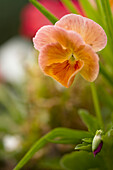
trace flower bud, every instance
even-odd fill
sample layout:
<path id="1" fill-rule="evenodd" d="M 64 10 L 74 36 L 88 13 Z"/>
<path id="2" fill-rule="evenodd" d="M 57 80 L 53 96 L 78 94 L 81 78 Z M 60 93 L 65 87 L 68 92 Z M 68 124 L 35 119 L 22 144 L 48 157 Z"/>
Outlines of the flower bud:
<path id="1" fill-rule="evenodd" d="M 98 130 L 97 129 L 96 134 L 93 139 L 92 144 L 92 149 L 94 156 L 95 157 L 97 153 L 99 153 L 101 150 L 103 145 L 102 136 L 102 132 L 103 134 L 102 130 Z"/>

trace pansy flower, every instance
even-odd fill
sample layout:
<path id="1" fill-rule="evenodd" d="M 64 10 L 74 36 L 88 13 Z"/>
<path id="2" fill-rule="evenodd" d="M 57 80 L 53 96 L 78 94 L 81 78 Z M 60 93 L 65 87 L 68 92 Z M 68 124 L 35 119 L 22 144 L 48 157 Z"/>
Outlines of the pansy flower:
<path id="1" fill-rule="evenodd" d="M 94 81 L 97 78 L 99 70 L 99 59 L 97 54 L 95 53 L 101 50 L 105 47 L 107 42 L 107 38 L 105 33 L 101 26 L 89 19 L 75 14 L 68 14 L 63 17 L 53 26 L 45 26 L 43 27 L 37 32 L 35 37 L 33 38 L 34 46 L 40 52 L 39 55 L 39 64 L 42 70 L 45 74 L 50 76 L 52 77 L 63 85 L 63 86 L 68 87 L 72 84 L 77 73 L 81 73 L 79 74 L 85 79 L 90 82 Z"/>

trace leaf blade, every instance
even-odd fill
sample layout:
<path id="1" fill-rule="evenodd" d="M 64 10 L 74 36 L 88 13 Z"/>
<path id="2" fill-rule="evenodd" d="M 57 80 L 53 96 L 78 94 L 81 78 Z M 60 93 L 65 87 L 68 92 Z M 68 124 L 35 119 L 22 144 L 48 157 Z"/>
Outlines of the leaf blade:
<path id="1" fill-rule="evenodd" d="M 77 14 L 77 12 L 75 8 L 73 3 L 69 0 L 61 0 L 61 1 L 71 13 L 73 13 Z"/>
<path id="2" fill-rule="evenodd" d="M 74 169 L 80 170 L 84 170 L 88 169 L 86 170 L 93 168 L 97 168 L 97 167 L 103 170 L 106 170 L 106 166 L 105 164 L 101 164 L 99 163 L 103 161 L 103 159 L 102 158 L 97 156 L 98 157 L 94 157 L 93 153 L 91 153 L 84 151 L 76 151 L 74 152 L 73 152 L 64 156 L 61 160 L 61 165 L 64 169 L 69 170 L 76 170 Z"/>
<path id="3" fill-rule="evenodd" d="M 58 21 L 58 18 L 57 18 L 49 11 L 42 5 L 37 1 L 35 0 L 28 0 L 43 14 L 45 17 L 46 15 L 46 19 L 47 17 L 49 21 L 54 24 Z"/>
<path id="4" fill-rule="evenodd" d="M 67 137 L 67 139 L 72 138 L 76 139 L 75 138 L 76 135 L 77 140 L 79 137 L 79 140 L 85 137 L 92 137 L 92 136 L 89 132 L 85 131 L 79 131 L 81 132 L 72 129 L 64 128 L 57 128 L 47 134 L 36 142 L 26 154 L 20 161 L 14 169 L 14 170 L 18 170 L 22 168 L 29 160 L 38 150 L 45 146 L 48 142 L 48 140 L 52 140 L 57 137 Z"/>
<path id="5" fill-rule="evenodd" d="M 79 109 L 79 114 L 82 120 L 88 128 L 88 130 L 94 134 L 95 134 L 96 130 L 99 129 L 100 129 L 100 127 L 98 121 L 95 117 L 88 113 L 89 112 L 83 109 L 81 109 L 80 111 Z"/>

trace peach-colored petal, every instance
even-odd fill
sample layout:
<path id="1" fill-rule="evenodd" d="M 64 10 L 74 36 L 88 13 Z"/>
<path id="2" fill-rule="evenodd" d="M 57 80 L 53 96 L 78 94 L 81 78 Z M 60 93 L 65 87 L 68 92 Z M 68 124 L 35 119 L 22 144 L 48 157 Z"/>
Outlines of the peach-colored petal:
<path id="1" fill-rule="evenodd" d="M 81 15 L 72 14 L 68 14 L 63 17 L 57 22 L 56 22 L 55 26 L 57 26 L 63 28 L 67 30 L 71 30 L 76 32 L 80 34 L 85 42 L 85 43 L 89 45 L 93 48 L 94 52 L 95 50 L 96 52 L 101 50 L 106 46 L 107 42 L 107 37 L 102 27 L 90 19 L 89 19 L 85 17 L 79 16 Z"/>
<path id="2" fill-rule="evenodd" d="M 98 56 L 92 49 L 89 45 L 84 45 L 86 46 L 81 46 L 77 53 L 76 52 L 77 56 L 78 59 L 83 61 L 84 63 L 84 65 L 80 72 L 80 73 L 86 80 L 91 82 L 95 80 L 97 78 L 99 71 L 99 60 Z"/>
<path id="3" fill-rule="evenodd" d="M 73 31 L 67 31 L 59 27 L 55 26 L 45 26 L 43 27 L 37 32 L 35 37 L 33 39 L 34 45 L 36 49 L 40 51 L 44 46 L 49 44 L 58 42 L 60 44 L 65 48 L 78 48 L 81 44 L 85 43 L 84 42 L 81 36 L 77 33 Z"/>
<path id="4" fill-rule="evenodd" d="M 46 68 L 42 71 L 46 72 L 44 73 L 52 77 L 59 82 L 64 86 L 66 87 L 70 87 L 70 86 L 74 80 L 75 75 L 81 70 L 83 66 L 83 62 L 82 61 L 78 61 L 74 64 L 73 65 L 69 63 L 69 61 L 67 60 L 62 63 L 56 63 L 49 66 L 45 67 Z"/>
<path id="5" fill-rule="evenodd" d="M 34 38 L 33 39 L 34 47 L 38 50 L 40 51 L 42 47 L 43 48 L 45 45 L 49 44 L 57 42 L 55 41 L 57 40 L 53 39 L 51 35 L 53 34 L 54 30 L 54 26 L 44 26 L 38 30 Z"/>

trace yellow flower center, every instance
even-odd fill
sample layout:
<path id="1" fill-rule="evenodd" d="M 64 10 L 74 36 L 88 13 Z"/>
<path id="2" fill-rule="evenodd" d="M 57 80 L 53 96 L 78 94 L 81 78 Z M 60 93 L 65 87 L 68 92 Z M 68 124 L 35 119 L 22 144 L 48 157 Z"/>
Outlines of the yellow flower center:
<path id="1" fill-rule="evenodd" d="M 70 58 L 69 59 L 69 63 L 72 64 L 76 64 L 76 61 L 78 61 L 75 56 L 75 55 L 72 54 Z"/>
<path id="2" fill-rule="evenodd" d="M 75 61 L 75 58 L 73 54 L 72 55 L 70 58 L 71 61 Z"/>

